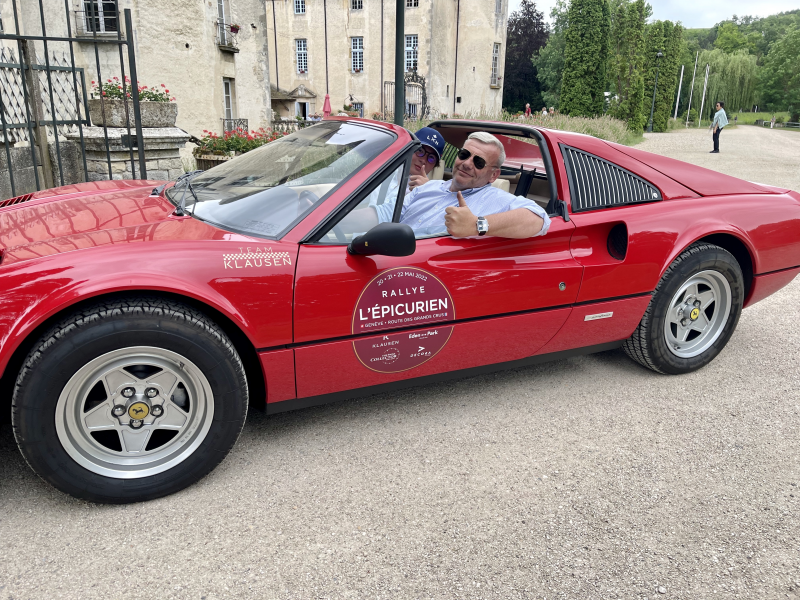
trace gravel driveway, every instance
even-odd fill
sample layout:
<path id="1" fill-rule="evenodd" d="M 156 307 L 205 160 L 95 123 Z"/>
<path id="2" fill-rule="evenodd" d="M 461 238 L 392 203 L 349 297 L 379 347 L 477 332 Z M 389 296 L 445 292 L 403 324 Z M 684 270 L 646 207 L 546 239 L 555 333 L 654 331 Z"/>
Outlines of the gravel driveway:
<path id="1" fill-rule="evenodd" d="M 800 130 L 774 129 L 743 125 L 743 126 L 724 128 L 720 136 L 720 154 L 709 154 L 714 145 L 708 128 L 693 128 L 676 130 L 667 134 L 644 134 L 645 139 L 636 148 L 688 162 L 750 181 L 760 182 L 800 191 Z"/>
<path id="2" fill-rule="evenodd" d="M 465 598 L 593 598 L 658 599 L 800 598 L 800 332 L 797 327 L 800 281 L 746 311 L 727 349 L 708 367 L 685 377 L 660 376 L 640 368 L 618 351 L 274 416 L 252 413 L 239 443 L 226 461 L 201 483 L 168 498 L 131 506 L 98 506 L 72 500 L 42 483 L 23 463 L 8 425 L 0 428 L 0 598 L 160 599 Z M 759 181 L 799 188 L 800 133 L 741 128 L 723 133 L 721 155 L 707 155 L 710 138 L 695 131 L 652 135 L 640 146 Z"/>

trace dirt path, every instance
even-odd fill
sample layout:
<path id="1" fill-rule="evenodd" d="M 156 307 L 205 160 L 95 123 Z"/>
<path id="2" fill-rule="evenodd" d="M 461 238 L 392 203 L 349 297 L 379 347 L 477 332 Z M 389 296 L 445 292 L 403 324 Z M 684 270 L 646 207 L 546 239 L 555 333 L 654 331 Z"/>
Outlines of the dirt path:
<path id="1" fill-rule="evenodd" d="M 713 144 L 711 136 L 707 129 L 683 129 L 670 132 L 645 134 L 645 140 L 636 148 L 681 160 L 747 180 L 786 187 L 800 192 L 800 132 L 743 125 L 736 128 L 724 129 L 720 137 L 720 154 L 710 154 Z"/>

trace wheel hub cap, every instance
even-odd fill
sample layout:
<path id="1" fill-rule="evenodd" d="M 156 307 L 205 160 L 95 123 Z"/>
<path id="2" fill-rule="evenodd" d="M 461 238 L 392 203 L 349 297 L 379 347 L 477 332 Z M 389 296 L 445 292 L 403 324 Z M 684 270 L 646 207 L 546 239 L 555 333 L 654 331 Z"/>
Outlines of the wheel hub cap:
<path id="1" fill-rule="evenodd" d="M 670 351 L 680 358 L 691 358 L 704 352 L 715 342 L 725 328 L 732 305 L 730 285 L 724 275 L 716 271 L 709 270 L 698 273 L 689 278 L 674 295 L 670 303 L 664 329 L 665 340 Z"/>
<path id="2" fill-rule="evenodd" d="M 127 479 L 146 477 L 170 469 L 191 455 L 205 438 L 212 423 L 214 412 L 213 394 L 208 380 L 198 367 L 186 358 L 169 350 L 152 347 L 131 347 L 117 350 L 93 359 L 80 369 L 69 381 L 60 395 L 56 410 L 56 429 L 60 442 L 69 455 L 86 469 L 104 476 Z"/>

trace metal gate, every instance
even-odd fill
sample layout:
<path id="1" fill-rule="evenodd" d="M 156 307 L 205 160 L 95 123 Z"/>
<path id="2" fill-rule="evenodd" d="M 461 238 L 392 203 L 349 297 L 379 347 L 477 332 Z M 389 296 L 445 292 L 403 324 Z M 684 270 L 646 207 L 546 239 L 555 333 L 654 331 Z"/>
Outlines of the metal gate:
<path id="1" fill-rule="evenodd" d="M 14 33 L 9 32 L 9 17 L 5 18 L 5 30 L 0 29 L 0 122 L 3 146 L 12 196 L 16 196 L 18 191 L 12 154 L 18 157 L 29 151 L 36 191 L 65 184 L 61 137 L 68 132 L 78 133 L 84 182 L 89 180 L 83 127 L 90 125 L 88 101 L 84 69 L 76 67 L 74 43 L 93 43 L 98 82 L 103 82 L 99 47 L 110 43 L 118 48 L 121 91 L 129 143 L 132 178 L 147 178 L 130 8 L 124 10 L 124 38 L 122 32 L 118 0 L 81 0 L 83 10 L 75 12 L 76 30 L 73 34 L 69 0 L 64 0 L 64 13 L 45 10 L 44 0 L 11 0 Z M 38 19 L 42 35 L 25 35 L 21 33 L 20 12 L 17 4 L 24 1 L 28 15 L 33 14 L 31 5 L 38 2 Z M 108 126 L 102 126 L 109 180 L 113 179 Z M 104 124 L 106 112 L 106 92 L 100 92 L 99 97 Z M 48 23 L 55 30 L 66 31 L 66 36 L 48 35 Z M 58 176 L 54 172 L 50 149 L 54 145 Z M 126 77 L 126 57 L 130 79 Z"/>
<path id="2" fill-rule="evenodd" d="M 425 77 L 417 73 L 416 69 L 404 75 L 405 120 L 424 119 L 428 117 L 430 110 L 427 97 Z M 383 109 L 384 115 L 392 113 L 395 85 L 393 81 L 384 81 L 384 104 Z"/>

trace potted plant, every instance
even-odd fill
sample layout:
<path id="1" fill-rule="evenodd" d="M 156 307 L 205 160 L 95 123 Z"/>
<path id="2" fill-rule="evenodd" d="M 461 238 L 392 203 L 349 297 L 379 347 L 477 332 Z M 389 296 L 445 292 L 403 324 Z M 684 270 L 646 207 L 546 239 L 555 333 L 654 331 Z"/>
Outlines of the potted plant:
<path id="1" fill-rule="evenodd" d="M 305 74 L 306 72 L 305 70 L 301 69 L 299 71 L 300 74 Z"/>
<path id="2" fill-rule="evenodd" d="M 222 136 L 207 130 L 202 131 L 204 135 L 193 152 L 198 169 L 207 170 L 231 159 L 238 155 L 242 154 L 287 135 L 287 133 L 280 133 L 264 128 L 249 132 L 241 128 L 236 130 L 225 132 Z"/>
<path id="3" fill-rule="evenodd" d="M 229 27 L 231 33 L 233 34 L 237 34 L 240 30 L 240 26 L 237 24 L 230 24 Z"/>
<path id="4" fill-rule="evenodd" d="M 91 121 L 94 126 L 119 127 L 135 127 L 131 97 L 131 80 L 126 76 L 124 83 L 116 76 L 103 83 L 92 81 L 92 97 L 88 102 Z M 138 85 L 138 89 L 142 127 L 174 127 L 178 112 L 178 106 L 163 82 L 159 87 L 150 87 L 143 85 Z M 126 124 L 126 99 L 128 119 Z"/>

